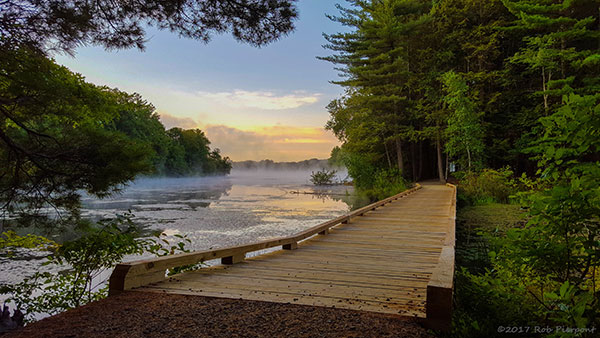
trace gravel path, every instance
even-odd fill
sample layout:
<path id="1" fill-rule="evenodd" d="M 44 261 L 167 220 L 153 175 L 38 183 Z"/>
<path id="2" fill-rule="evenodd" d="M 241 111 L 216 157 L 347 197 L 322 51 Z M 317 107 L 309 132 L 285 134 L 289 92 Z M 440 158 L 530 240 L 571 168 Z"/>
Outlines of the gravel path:
<path id="1" fill-rule="evenodd" d="M 2 338 L 29 337 L 197 337 L 364 337 L 434 337 L 417 323 L 392 316 L 338 309 L 275 303 L 178 295 L 168 295 L 137 292 L 127 292 L 117 296 L 108 298 L 34 323 L 20 330 L 2 336 Z"/>

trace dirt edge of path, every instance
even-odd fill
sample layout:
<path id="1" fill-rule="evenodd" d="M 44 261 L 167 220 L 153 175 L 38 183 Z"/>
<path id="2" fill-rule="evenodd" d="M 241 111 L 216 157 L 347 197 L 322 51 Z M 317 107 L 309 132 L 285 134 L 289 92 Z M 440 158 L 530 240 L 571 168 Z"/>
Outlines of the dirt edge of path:
<path id="1" fill-rule="evenodd" d="M 422 337 L 434 337 L 416 321 L 403 319 L 397 316 L 340 309 L 311 306 L 219 298 L 138 292 L 126 292 L 116 296 L 110 297 L 33 323 L 19 330 L 3 335 L 2 338 L 33 337 L 235 337 Z"/>

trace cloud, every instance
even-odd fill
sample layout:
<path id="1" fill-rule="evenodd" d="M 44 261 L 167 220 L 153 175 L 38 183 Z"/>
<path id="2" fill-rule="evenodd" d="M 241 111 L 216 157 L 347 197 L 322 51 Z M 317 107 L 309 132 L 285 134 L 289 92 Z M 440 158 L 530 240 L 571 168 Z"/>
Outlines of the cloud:
<path id="1" fill-rule="evenodd" d="M 204 129 L 207 136 L 211 141 L 212 147 L 221 149 L 221 153 L 237 161 L 271 159 L 277 161 L 296 161 L 314 158 L 328 158 L 333 147 L 340 144 L 335 137 L 321 128 L 313 127 L 299 127 L 283 126 L 261 127 L 250 130 L 242 130 L 222 125 L 208 125 Z"/>
<path id="2" fill-rule="evenodd" d="M 165 113 L 159 113 L 160 117 L 160 121 L 161 121 L 167 130 L 174 127 L 179 127 L 184 129 L 188 129 L 197 128 L 199 124 L 191 118 L 183 117 L 178 117 Z"/>
<path id="3" fill-rule="evenodd" d="M 200 98 L 213 101 L 217 103 L 227 105 L 231 107 L 242 108 L 257 108 L 267 110 L 275 110 L 292 109 L 307 105 L 313 104 L 319 101 L 320 94 L 309 94 L 302 92 L 294 92 L 293 94 L 279 95 L 273 92 L 265 91 L 257 91 L 236 90 L 229 92 L 211 92 L 201 91 L 196 93 Z"/>

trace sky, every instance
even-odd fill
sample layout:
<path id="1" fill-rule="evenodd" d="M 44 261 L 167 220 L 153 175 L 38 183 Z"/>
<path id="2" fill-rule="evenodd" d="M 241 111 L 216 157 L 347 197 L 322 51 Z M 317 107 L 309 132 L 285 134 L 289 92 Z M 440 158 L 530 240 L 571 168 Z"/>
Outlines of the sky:
<path id="1" fill-rule="evenodd" d="M 277 161 L 297 161 L 312 158 L 328 158 L 332 148 L 340 143 L 330 132 L 323 129 L 329 117 L 326 106 L 331 100 L 341 95 L 343 89 L 328 82 L 337 79 L 337 72 L 330 63 L 315 58 L 331 54 L 321 46 L 326 43 L 321 33 L 335 33 L 344 29 L 338 24 L 329 20 L 324 14 L 338 14 L 333 0 L 299 0 L 298 5 L 299 17 L 295 23 L 296 29 L 289 35 L 260 49 L 238 42 L 229 35 L 215 35 L 209 44 L 194 40 L 180 38 L 172 32 L 148 29 L 148 41 L 145 52 L 134 49 L 118 51 L 106 51 L 99 47 L 83 47 L 78 49 L 74 57 L 63 55 L 54 56 L 57 62 L 86 77 L 88 82 L 117 88 L 129 92 L 137 92 L 154 105 L 165 127 L 201 128 L 211 141 L 213 148 L 220 148 L 222 153 L 235 161 L 271 159 Z"/>

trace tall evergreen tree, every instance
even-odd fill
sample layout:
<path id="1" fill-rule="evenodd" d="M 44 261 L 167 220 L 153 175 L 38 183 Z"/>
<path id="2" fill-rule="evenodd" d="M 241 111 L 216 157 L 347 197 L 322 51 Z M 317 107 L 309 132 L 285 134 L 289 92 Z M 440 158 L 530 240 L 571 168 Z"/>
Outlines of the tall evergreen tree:
<path id="1" fill-rule="evenodd" d="M 528 72 L 539 75 L 534 77 L 531 87 L 534 91 L 534 95 L 541 97 L 543 114 L 547 116 L 554 106 L 560 104 L 563 95 L 575 92 L 579 94 L 596 93 L 600 88 L 599 46 L 600 32 L 598 28 L 598 2 L 594 0 L 559 0 L 542 2 L 531 0 L 503 0 L 504 5 L 518 18 L 509 29 L 526 32 L 524 39 L 525 44 L 518 53 L 511 57 L 511 62 L 525 65 Z"/>
<path id="2" fill-rule="evenodd" d="M 384 0 L 371 2 L 359 1 L 349 1 L 354 7 L 350 9 L 339 7 L 342 15 L 331 19 L 354 28 L 355 32 L 325 36 L 330 43 L 324 47 L 340 53 L 338 55 L 320 58 L 342 66 L 343 80 L 333 82 L 348 88 L 347 94 L 353 98 L 337 102 L 352 102 L 352 106 L 345 107 L 345 113 L 357 106 L 363 114 L 367 114 L 369 121 L 377 123 L 379 127 L 370 129 L 378 135 L 377 139 L 385 150 L 388 164 L 392 155 L 389 150 L 395 148 L 395 161 L 398 168 L 403 172 L 405 159 L 403 152 L 403 143 L 412 137 L 414 132 L 411 123 L 415 110 L 412 106 L 411 97 L 416 95 L 412 85 L 416 82 L 416 54 L 412 51 L 417 50 L 418 31 L 427 21 L 425 14 L 429 11 L 429 2 L 417 1 Z M 337 122 L 334 109 L 329 126 L 334 129 Z"/>

